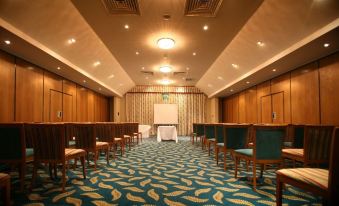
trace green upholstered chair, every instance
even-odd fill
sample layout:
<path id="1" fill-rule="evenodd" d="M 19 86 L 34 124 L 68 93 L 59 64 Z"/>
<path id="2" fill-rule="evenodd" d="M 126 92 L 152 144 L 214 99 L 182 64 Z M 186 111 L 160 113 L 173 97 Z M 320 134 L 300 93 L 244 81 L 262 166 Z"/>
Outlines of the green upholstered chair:
<path id="1" fill-rule="evenodd" d="M 235 166 L 235 178 L 237 178 L 238 164 L 240 159 L 244 159 L 248 161 L 254 162 L 252 167 L 253 171 L 253 189 L 256 190 L 256 165 L 259 164 L 261 165 L 261 172 L 260 177 L 263 173 L 263 168 L 265 164 L 281 164 L 282 160 L 281 156 L 282 150 L 283 140 L 285 136 L 286 132 L 287 125 L 255 125 L 252 127 L 250 135 L 254 136 L 253 137 L 253 148 L 247 149 L 240 149 L 234 150 Z"/>
<path id="2" fill-rule="evenodd" d="M 329 170 L 325 169 L 315 168 L 299 168 L 281 169 L 276 172 L 277 177 L 276 200 L 276 206 L 282 206 L 282 191 L 284 183 L 300 188 L 304 190 L 309 191 L 316 195 L 322 196 L 325 204 L 323 205 L 339 205 L 339 200 L 337 196 L 339 193 L 339 176 L 335 174 L 339 174 L 339 150 L 336 148 L 339 143 L 339 128 L 336 128 L 333 133 L 331 143 L 331 147 L 329 165 Z"/>
<path id="3" fill-rule="evenodd" d="M 204 145 L 204 149 L 207 145 L 208 151 L 209 156 L 210 156 L 211 146 L 212 144 L 215 148 L 216 138 L 215 139 L 216 135 L 216 124 L 205 124 L 205 128 Z"/>
<path id="4" fill-rule="evenodd" d="M 284 148 L 303 148 L 304 130 L 304 126 L 306 125 L 302 125 L 290 124 L 288 126 L 286 138 L 284 141 Z"/>
<path id="5" fill-rule="evenodd" d="M 83 175 L 86 179 L 85 162 L 85 151 L 81 149 L 65 148 L 65 128 L 63 124 L 58 123 L 50 124 L 40 123 L 33 124 L 25 124 L 26 131 L 31 135 L 33 141 L 34 157 L 33 165 L 32 188 L 34 187 L 35 181 L 37 174 L 37 169 L 41 163 L 52 165 L 62 164 L 62 191 L 65 191 L 66 177 L 66 172 L 67 162 L 72 159 L 80 158 L 83 168 Z"/>
<path id="6" fill-rule="evenodd" d="M 111 122 L 109 124 L 111 128 L 111 133 L 113 140 L 113 152 L 114 156 L 113 156 L 115 159 L 115 154 L 118 148 L 118 146 L 120 146 L 121 156 L 123 156 L 125 149 L 125 141 L 123 137 L 122 137 L 123 135 L 121 127 L 122 127 L 122 124 L 118 123 Z"/>
<path id="7" fill-rule="evenodd" d="M 231 152 L 231 154 L 234 150 L 246 148 L 246 145 L 248 138 L 250 130 L 251 124 L 223 124 L 222 127 L 222 133 L 217 127 L 217 139 L 218 143 L 216 145 L 216 157 L 217 165 L 219 161 L 219 157 L 218 155 L 221 150 L 223 153 L 224 169 L 226 172 L 226 156 L 227 152 Z M 223 134 L 222 139 L 220 139 L 220 134 Z"/>
<path id="8" fill-rule="evenodd" d="M 196 133 L 197 133 L 196 137 L 197 139 L 199 138 L 202 146 L 202 150 L 204 148 L 204 144 L 203 143 L 205 135 L 205 130 L 204 123 L 196 123 Z"/>
<path id="9" fill-rule="evenodd" d="M 20 186 L 22 192 L 24 188 L 24 181 L 26 169 L 26 163 L 32 162 L 33 158 L 33 148 L 26 148 L 26 140 L 24 127 L 24 123 L 2 123 L 0 126 L 0 142 L 1 140 L 0 149 L 0 163 L 2 163 L 19 168 L 19 172 Z"/>
<path id="10" fill-rule="evenodd" d="M 313 164 L 319 164 L 328 163 L 329 160 L 330 146 L 331 141 L 330 141 L 334 126 L 316 125 L 305 125 L 302 129 L 296 130 L 296 135 L 300 136 L 304 133 L 303 144 L 304 148 L 295 148 L 283 149 L 282 155 L 284 159 L 288 159 L 299 162 L 302 162 L 305 166 Z"/>

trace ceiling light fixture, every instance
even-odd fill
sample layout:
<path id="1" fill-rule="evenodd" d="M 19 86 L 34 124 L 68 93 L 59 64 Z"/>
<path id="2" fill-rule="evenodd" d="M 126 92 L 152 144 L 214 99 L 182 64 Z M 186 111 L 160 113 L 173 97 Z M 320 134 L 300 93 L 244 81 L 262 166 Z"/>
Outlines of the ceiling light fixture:
<path id="1" fill-rule="evenodd" d="M 69 45 L 70 44 L 73 44 L 77 41 L 73 38 L 72 38 L 68 40 Z"/>
<path id="2" fill-rule="evenodd" d="M 192 55 L 195 56 L 196 56 L 196 52 L 193 52 Z"/>
<path id="3" fill-rule="evenodd" d="M 164 73 L 168 73 L 172 71 L 171 67 L 167 65 L 166 66 L 162 66 L 160 67 L 160 71 Z"/>
<path id="4" fill-rule="evenodd" d="M 212 87 L 214 86 L 211 84 L 206 85 L 211 88 Z"/>
<path id="5" fill-rule="evenodd" d="M 60 70 L 62 68 L 58 67 L 57 66 L 57 70 Z"/>
<path id="6" fill-rule="evenodd" d="M 115 76 L 113 73 L 112 75 L 108 76 L 109 79 L 116 77 Z"/>
<path id="7" fill-rule="evenodd" d="M 204 25 L 203 27 L 203 31 L 204 29 L 205 31 L 208 30 L 209 26 L 208 28 L 208 25 Z"/>
<path id="8" fill-rule="evenodd" d="M 223 77 L 219 76 L 218 75 L 217 79 L 222 80 L 223 80 Z"/>
<path id="9" fill-rule="evenodd" d="M 86 80 L 83 80 L 83 83 L 86 83 Z"/>
<path id="10" fill-rule="evenodd" d="M 99 86 L 99 91 L 101 91 L 102 90 Z"/>
<path id="11" fill-rule="evenodd" d="M 127 24 L 125 24 L 124 27 L 125 29 L 129 29 L 129 25 Z"/>
<path id="12" fill-rule="evenodd" d="M 188 67 L 186 67 L 186 70 L 189 71 L 191 69 Z"/>
<path id="13" fill-rule="evenodd" d="M 158 47 L 162 49 L 167 49 L 165 50 L 173 48 L 175 44 L 175 41 L 173 39 L 169 38 L 160 38 L 157 42 Z"/>
<path id="14" fill-rule="evenodd" d="M 121 82 L 119 85 L 120 87 L 124 85 L 122 84 Z"/>
<path id="15" fill-rule="evenodd" d="M 265 45 L 262 41 L 258 41 L 257 44 L 258 46 L 263 47 Z"/>
<path id="16" fill-rule="evenodd" d="M 141 54 L 137 51 L 134 53 L 137 55 Z"/>
<path id="17" fill-rule="evenodd" d="M 250 84 L 249 80 L 248 82 L 247 80 L 246 84 Z"/>
<path id="18" fill-rule="evenodd" d="M 102 63 L 99 61 L 97 61 L 93 63 L 93 66 L 96 67 L 100 65 Z"/>
<path id="19" fill-rule="evenodd" d="M 164 85 L 167 85 L 172 83 L 172 81 L 168 79 L 161 79 L 163 80 L 159 80 L 158 82 Z"/>
<path id="20" fill-rule="evenodd" d="M 145 70 L 145 67 L 140 68 L 143 70 Z"/>
<path id="21" fill-rule="evenodd" d="M 231 67 L 238 68 L 239 68 L 239 65 L 235 64 L 230 64 L 233 66 Z"/>
<path id="22" fill-rule="evenodd" d="M 8 45 L 12 43 L 8 40 L 3 41 Z"/>
<path id="23" fill-rule="evenodd" d="M 233 92 L 235 90 L 231 89 L 230 88 L 230 92 Z"/>
<path id="24" fill-rule="evenodd" d="M 271 70 L 274 72 L 276 72 L 276 69 Z"/>
<path id="25" fill-rule="evenodd" d="M 323 45 L 325 48 L 330 46 L 330 44 L 328 43 L 326 43 Z"/>

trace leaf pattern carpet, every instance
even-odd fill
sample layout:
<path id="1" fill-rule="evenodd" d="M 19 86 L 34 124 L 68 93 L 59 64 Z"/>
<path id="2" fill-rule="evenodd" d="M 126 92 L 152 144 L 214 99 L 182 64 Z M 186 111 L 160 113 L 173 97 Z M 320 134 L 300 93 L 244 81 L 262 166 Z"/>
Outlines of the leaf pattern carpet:
<path id="1" fill-rule="evenodd" d="M 246 172 L 244 162 L 240 167 L 239 179 L 234 178 L 234 167 L 233 160 L 228 156 L 228 170 L 224 173 L 222 163 L 217 166 L 213 156 L 208 156 L 207 151 L 203 151 L 200 146 L 192 144 L 187 137 L 179 137 L 179 143 L 169 141 L 158 143 L 155 138 L 147 138 L 139 145 L 135 146 L 122 157 L 118 156 L 115 160 L 111 159 L 109 166 L 105 163 L 104 156 L 100 157 L 96 171 L 91 168 L 87 168 L 87 180 L 82 178 L 81 165 L 75 169 L 70 168 L 67 173 L 66 192 L 61 193 L 60 185 L 60 179 L 53 181 L 49 178 L 48 171 L 40 169 L 35 188 L 29 193 L 31 173 L 31 168 L 28 168 L 28 173 L 26 177 L 26 193 L 20 193 L 18 180 L 13 177 L 14 189 L 12 196 L 13 205 L 41 206 L 46 205 L 95 205 L 99 206 L 118 205 L 168 205 L 172 206 L 201 205 L 275 205 L 275 168 L 269 168 L 264 172 L 264 176 L 255 193 L 246 180 L 246 176 L 251 176 L 251 172 Z M 287 186 L 283 198 L 284 205 L 321 205 L 321 199 L 291 186 Z"/>

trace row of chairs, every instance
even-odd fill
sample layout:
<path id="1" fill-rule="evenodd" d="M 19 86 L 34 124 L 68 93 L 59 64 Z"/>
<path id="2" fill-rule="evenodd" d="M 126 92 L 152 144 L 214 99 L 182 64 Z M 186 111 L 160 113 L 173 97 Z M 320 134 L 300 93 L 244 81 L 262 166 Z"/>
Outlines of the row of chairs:
<path id="1" fill-rule="evenodd" d="M 247 124 L 232 124 L 228 123 L 220 124 L 204 124 L 202 123 L 193 125 L 192 143 L 199 140 L 202 144 L 202 148 L 208 147 L 209 153 L 212 144 L 215 149 L 215 156 L 218 165 L 218 157 L 219 151 L 223 151 L 224 155 L 224 170 L 226 170 L 226 153 L 230 152 L 235 161 L 235 177 L 237 177 L 238 164 L 240 159 L 245 159 L 247 163 L 252 161 L 253 165 L 253 188 L 256 189 L 256 165 L 261 164 L 261 171 L 260 175 L 262 176 L 265 164 L 278 164 L 279 168 L 284 167 L 285 158 L 293 161 L 293 167 L 295 167 L 295 162 L 301 162 L 303 167 L 310 166 L 317 166 L 329 163 L 331 147 L 333 151 L 337 133 L 334 132 L 334 126 L 314 125 L 267 125 L 259 124 L 255 125 Z M 284 181 L 292 174 L 301 178 L 296 173 L 289 170 L 277 170 L 277 176 L 279 180 Z M 321 170 L 317 170 L 318 179 L 310 182 L 319 182 L 319 178 L 326 181 L 329 179 L 328 170 Z M 321 195 L 328 199 L 328 195 L 324 195 L 328 191 L 328 187 L 318 184 L 317 191 L 327 191 L 315 193 Z M 277 203 L 281 202 L 281 187 L 277 187 L 277 199 Z M 308 177 L 308 179 L 316 178 L 313 170 Z M 338 193 L 338 180 L 335 189 Z M 309 174 L 303 170 L 302 175 Z M 305 184 L 299 184 L 295 186 L 305 186 Z M 281 186 L 281 182 L 276 185 Z"/>
<path id="2" fill-rule="evenodd" d="M 11 167 L 15 166 L 19 167 L 20 188 L 23 192 L 24 184 L 24 180 L 26 168 L 26 163 L 33 162 L 32 188 L 37 174 L 37 168 L 42 164 L 49 165 L 50 176 L 53 176 L 52 172 L 54 168 L 54 175 L 56 176 L 56 169 L 58 165 L 62 165 L 62 191 L 64 191 L 65 185 L 65 175 L 69 160 L 74 159 L 76 163 L 79 158 L 83 167 L 83 175 L 86 179 L 85 157 L 89 163 L 89 154 L 93 154 L 94 166 L 96 170 L 96 162 L 101 151 L 105 152 L 106 156 L 107 164 L 109 164 L 109 153 L 113 151 L 113 158 L 115 158 L 115 154 L 119 145 L 121 152 L 123 156 L 125 146 L 128 145 L 129 150 L 133 144 L 138 144 L 142 137 L 138 130 L 138 123 L 123 123 L 101 122 L 99 123 L 4 123 L 0 124 L 0 136 L 1 140 L 0 149 L 0 163 L 4 163 L 10 165 Z"/>

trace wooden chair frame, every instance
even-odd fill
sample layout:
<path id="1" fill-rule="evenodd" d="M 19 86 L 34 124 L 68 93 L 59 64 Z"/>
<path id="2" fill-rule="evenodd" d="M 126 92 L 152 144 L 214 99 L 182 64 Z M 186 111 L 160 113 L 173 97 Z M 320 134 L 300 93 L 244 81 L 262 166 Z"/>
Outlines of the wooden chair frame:
<path id="1" fill-rule="evenodd" d="M 1 189 L 5 190 L 3 192 L 3 201 L 5 206 L 9 206 L 11 205 L 10 198 L 11 198 L 10 195 L 11 191 L 10 176 L 7 174 L 5 174 L 1 173 L 0 176 L 0 189 Z"/>

